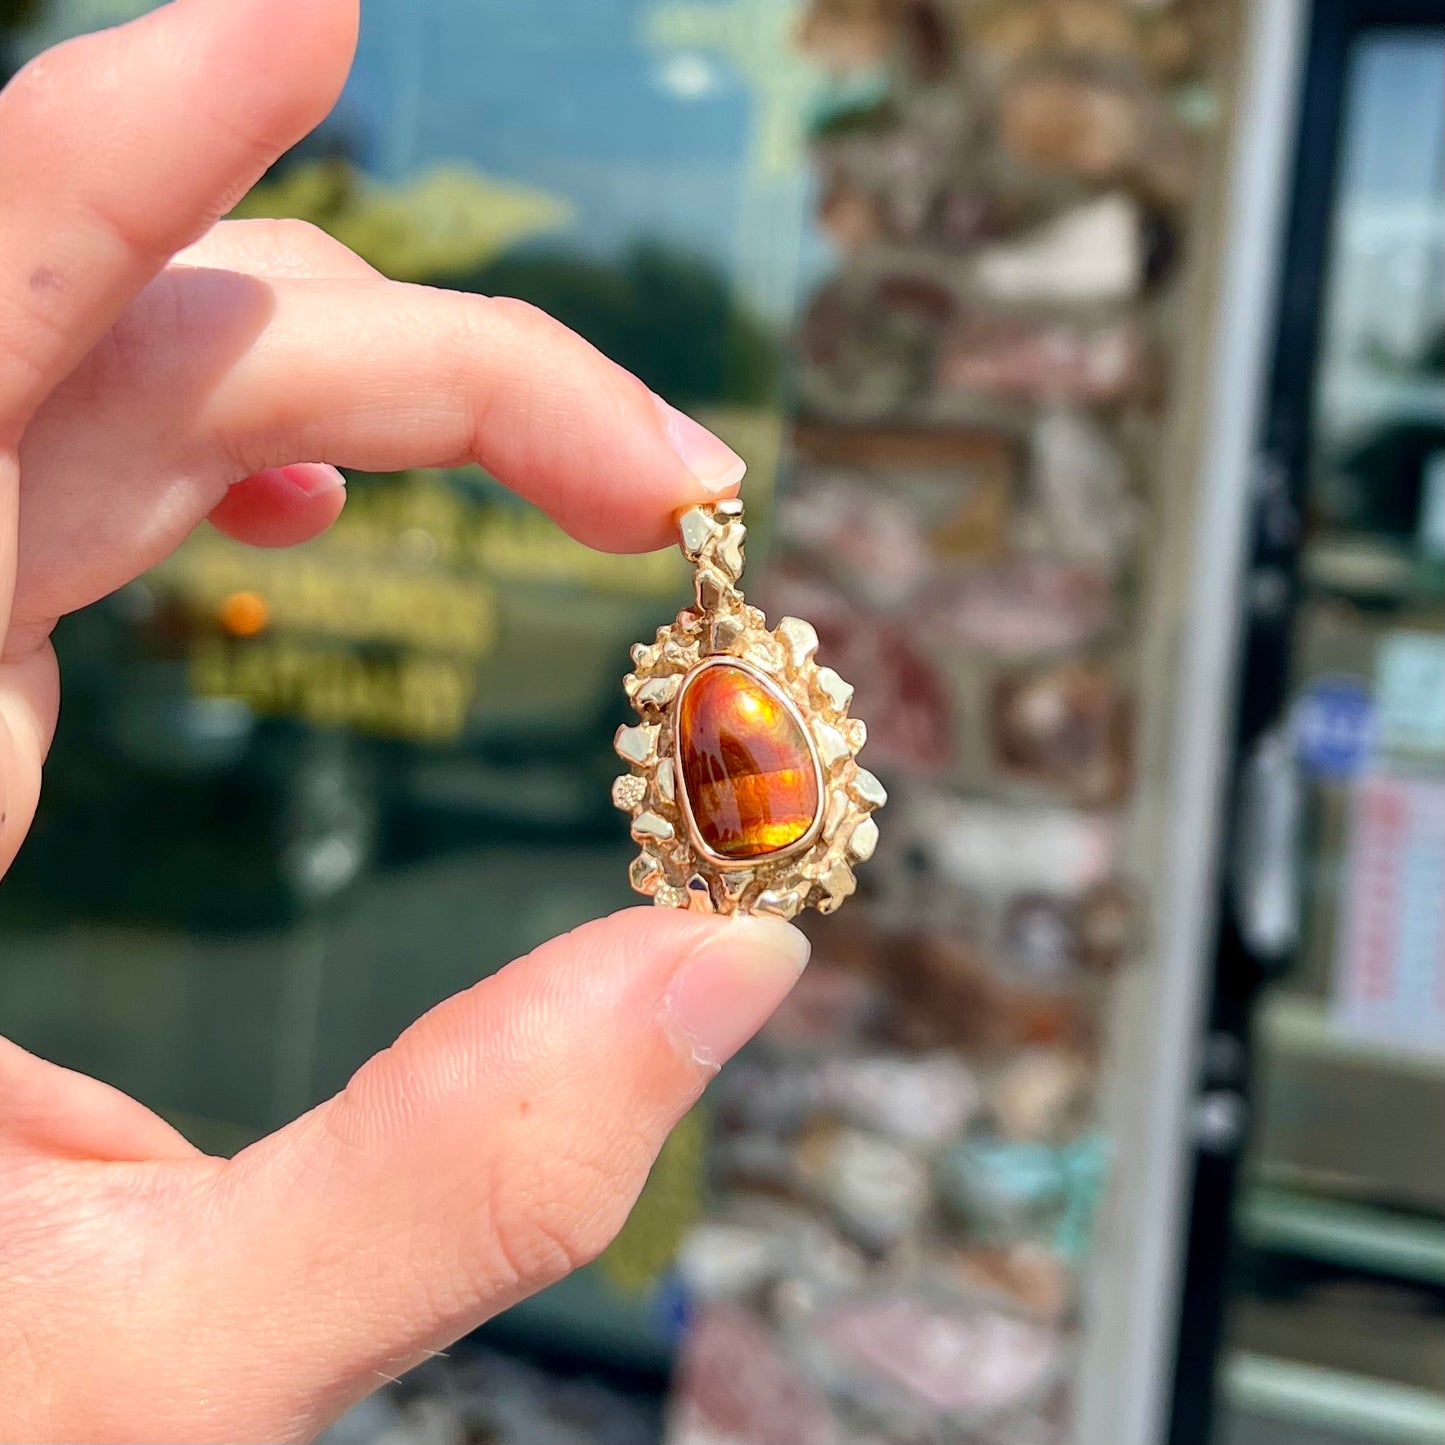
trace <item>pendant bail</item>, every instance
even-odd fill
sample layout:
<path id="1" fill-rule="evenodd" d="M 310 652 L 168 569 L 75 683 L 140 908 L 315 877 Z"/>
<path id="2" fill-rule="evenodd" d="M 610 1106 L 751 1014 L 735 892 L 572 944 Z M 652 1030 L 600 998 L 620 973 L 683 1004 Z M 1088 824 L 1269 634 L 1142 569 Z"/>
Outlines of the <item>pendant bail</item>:
<path id="1" fill-rule="evenodd" d="M 704 614 L 739 613 L 743 605 L 740 580 L 744 567 L 744 546 L 747 529 L 742 519 L 744 508 L 741 499 L 731 498 L 716 502 L 699 504 L 679 512 L 677 519 L 680 549 L 685 557 L 696 568 L 694 583 L 697 606 Z"/>

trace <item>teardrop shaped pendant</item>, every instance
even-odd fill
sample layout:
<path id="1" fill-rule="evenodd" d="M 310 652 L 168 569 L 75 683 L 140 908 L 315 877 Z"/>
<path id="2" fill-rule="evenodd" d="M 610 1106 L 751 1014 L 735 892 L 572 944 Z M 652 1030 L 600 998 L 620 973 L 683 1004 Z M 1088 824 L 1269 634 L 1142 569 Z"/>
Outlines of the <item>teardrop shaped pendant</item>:
<path id="1" fill-rule="evenodd" d="M 632 817 L 631 833 L 642 850 L 630 869 L 632 887 L 659 905 L 722 913 L 770 913 L 789 919 L 808 906 L 831 913 L 855 890 L 853 867 L 873 854 L 879 832 L 870 814 L 887 800 L 880 782 L 856 761 L 867 735 L 863 721 L 847 716 L 853 690 L 831 669 L 816 664 L 817 633 L 805 620 L 784 618 L 770 631 L 761 611 L 745 602 L 740 587 L 745 533 L 742 502 L 728 500 L 689 508 L 678 516 L 681 550 L 695 569 L 695 606 L 685 609 L 648 644 L 636 644 L 624 688 L 642 721 L 619 729 L 614 748 L 631 769 L 613 783 L 613 801 Z"/>

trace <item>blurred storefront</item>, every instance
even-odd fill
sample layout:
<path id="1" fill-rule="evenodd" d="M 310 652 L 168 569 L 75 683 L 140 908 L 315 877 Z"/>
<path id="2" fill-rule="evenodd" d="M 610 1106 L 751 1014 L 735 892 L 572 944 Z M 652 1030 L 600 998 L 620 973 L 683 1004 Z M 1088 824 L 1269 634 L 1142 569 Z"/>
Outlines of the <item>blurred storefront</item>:
<path id="1" fill-rule="evenodd" d="M 1439 6 L 1323 0 L 1298 21 L 1289 168 L 1278 190 L 1277 272 L 1254 413 L 1229 760 L 1233 775 L 1213 936 L 1213 972 L 1193 1103 L 1194 1164 L 1170 1438 L 1185 1440 L 1212 1416 L 1222 1439 L 1425 1440 L 1445 1438 L 1445 1154 L 1437 1146 L 1445 1105 L 1445 481 L 1445 31 Z"/>
<path id="2" fill-rule="evenodd" d="M 785 1011 L 674 1135 L 621 1239 L 601 1260 L 345 1421 L 335 1439 L 963 1445 L 1316 1445 L 1445 1440 L 1445 1155 L 1445 524 L 1445 25 L 1430 4 L 1327 0 L 757 0 L 366 0 L 359 62 L 337 113 L 242 202 L 240 214 L 307 216 L 395 277 L 525 297 L 556 314 L 722 435 L 749 460 L 750 591 L 769 613 L 808 616 L 870 725 L 868 762 L 890 789 L 878 853 L 841 916 L 811 923 L 816 958 Z M 628 644 L 674 612 L 687 586 L 680 558 L 592 556 L 474 470 L 354 477 L 333 534 L 292 554 L 256 554 L 204 532 L 143 581 L 62 624 L 66 708 L 35 833 L 0 893 L 0 1033 L 140 1095 L 206 1148 L 228 1152 L 331 1092 L 422 1009 L 551 934 L 626 903 L 630 843 L 608 801 Z M 138 0 L 27 0 L 10 23 L 3 60 L 145 8 Z"/>

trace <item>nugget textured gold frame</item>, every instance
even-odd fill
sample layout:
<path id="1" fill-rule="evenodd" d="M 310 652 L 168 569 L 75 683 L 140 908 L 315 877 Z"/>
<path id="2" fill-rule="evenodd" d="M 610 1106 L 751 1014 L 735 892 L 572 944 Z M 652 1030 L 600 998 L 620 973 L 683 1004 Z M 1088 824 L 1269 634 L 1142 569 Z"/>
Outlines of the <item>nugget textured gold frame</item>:
<path id="1" fill-rule="evenodd" d="M 867 736 L 864 722 L 847 714 L 854 690 L 831 669 L 816 664 L 817 636 L 810 623 L 786 616 L 770 631 L 762 612 L 746 602 L 739 587 L 746 531 L 741 501 L 731 500 L 690 508 L 678 517 L 681 549 L 695 568 L 695 604 L 658 631 L 655 642 L 632 647 L 633 669 L 623 683 L 641 722 L 618 729 L 614 748 L 630 769 L 612 785 L 613 803 L 631 817 L 631 834 L 642 850 L 629 869 L 631 885 L 658 905 L 725 914 L 762 913 L 791 918 L 808 906 L 830 913 L 855 891 L 854 865 L 872 856 L 879 834 L 871 814 L 887 800 L 880 782 L 856 760 Z M 697 671 L 721 662 L 734 662 L 773 689 L 803 728 L 817 776 L 819 807 L 813 826 L 795 843 L 774 853 L 741 859 L 723 859 L 705 846 L 693 822 L 681 772 L 677 715 L 683 693 Z"/>

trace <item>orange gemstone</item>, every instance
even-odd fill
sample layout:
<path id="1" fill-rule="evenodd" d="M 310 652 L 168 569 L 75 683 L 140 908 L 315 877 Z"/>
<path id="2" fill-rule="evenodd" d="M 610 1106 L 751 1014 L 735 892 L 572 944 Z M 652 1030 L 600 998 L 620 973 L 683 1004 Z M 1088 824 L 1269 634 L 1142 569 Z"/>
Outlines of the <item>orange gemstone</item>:
<path id="1" fill-rule="evenodd" d="M 771 686 L 735 663 L 719 663 L 701 669 L 688 684 L 679 704 L 679 750 L 683 785 L 694 823 L 703 842 L 718 857 L 741 860 L 771 854 L 800 840 L 814 824 L 819 810 L 819 789 L 810 746 L 801 725 Z"/>

